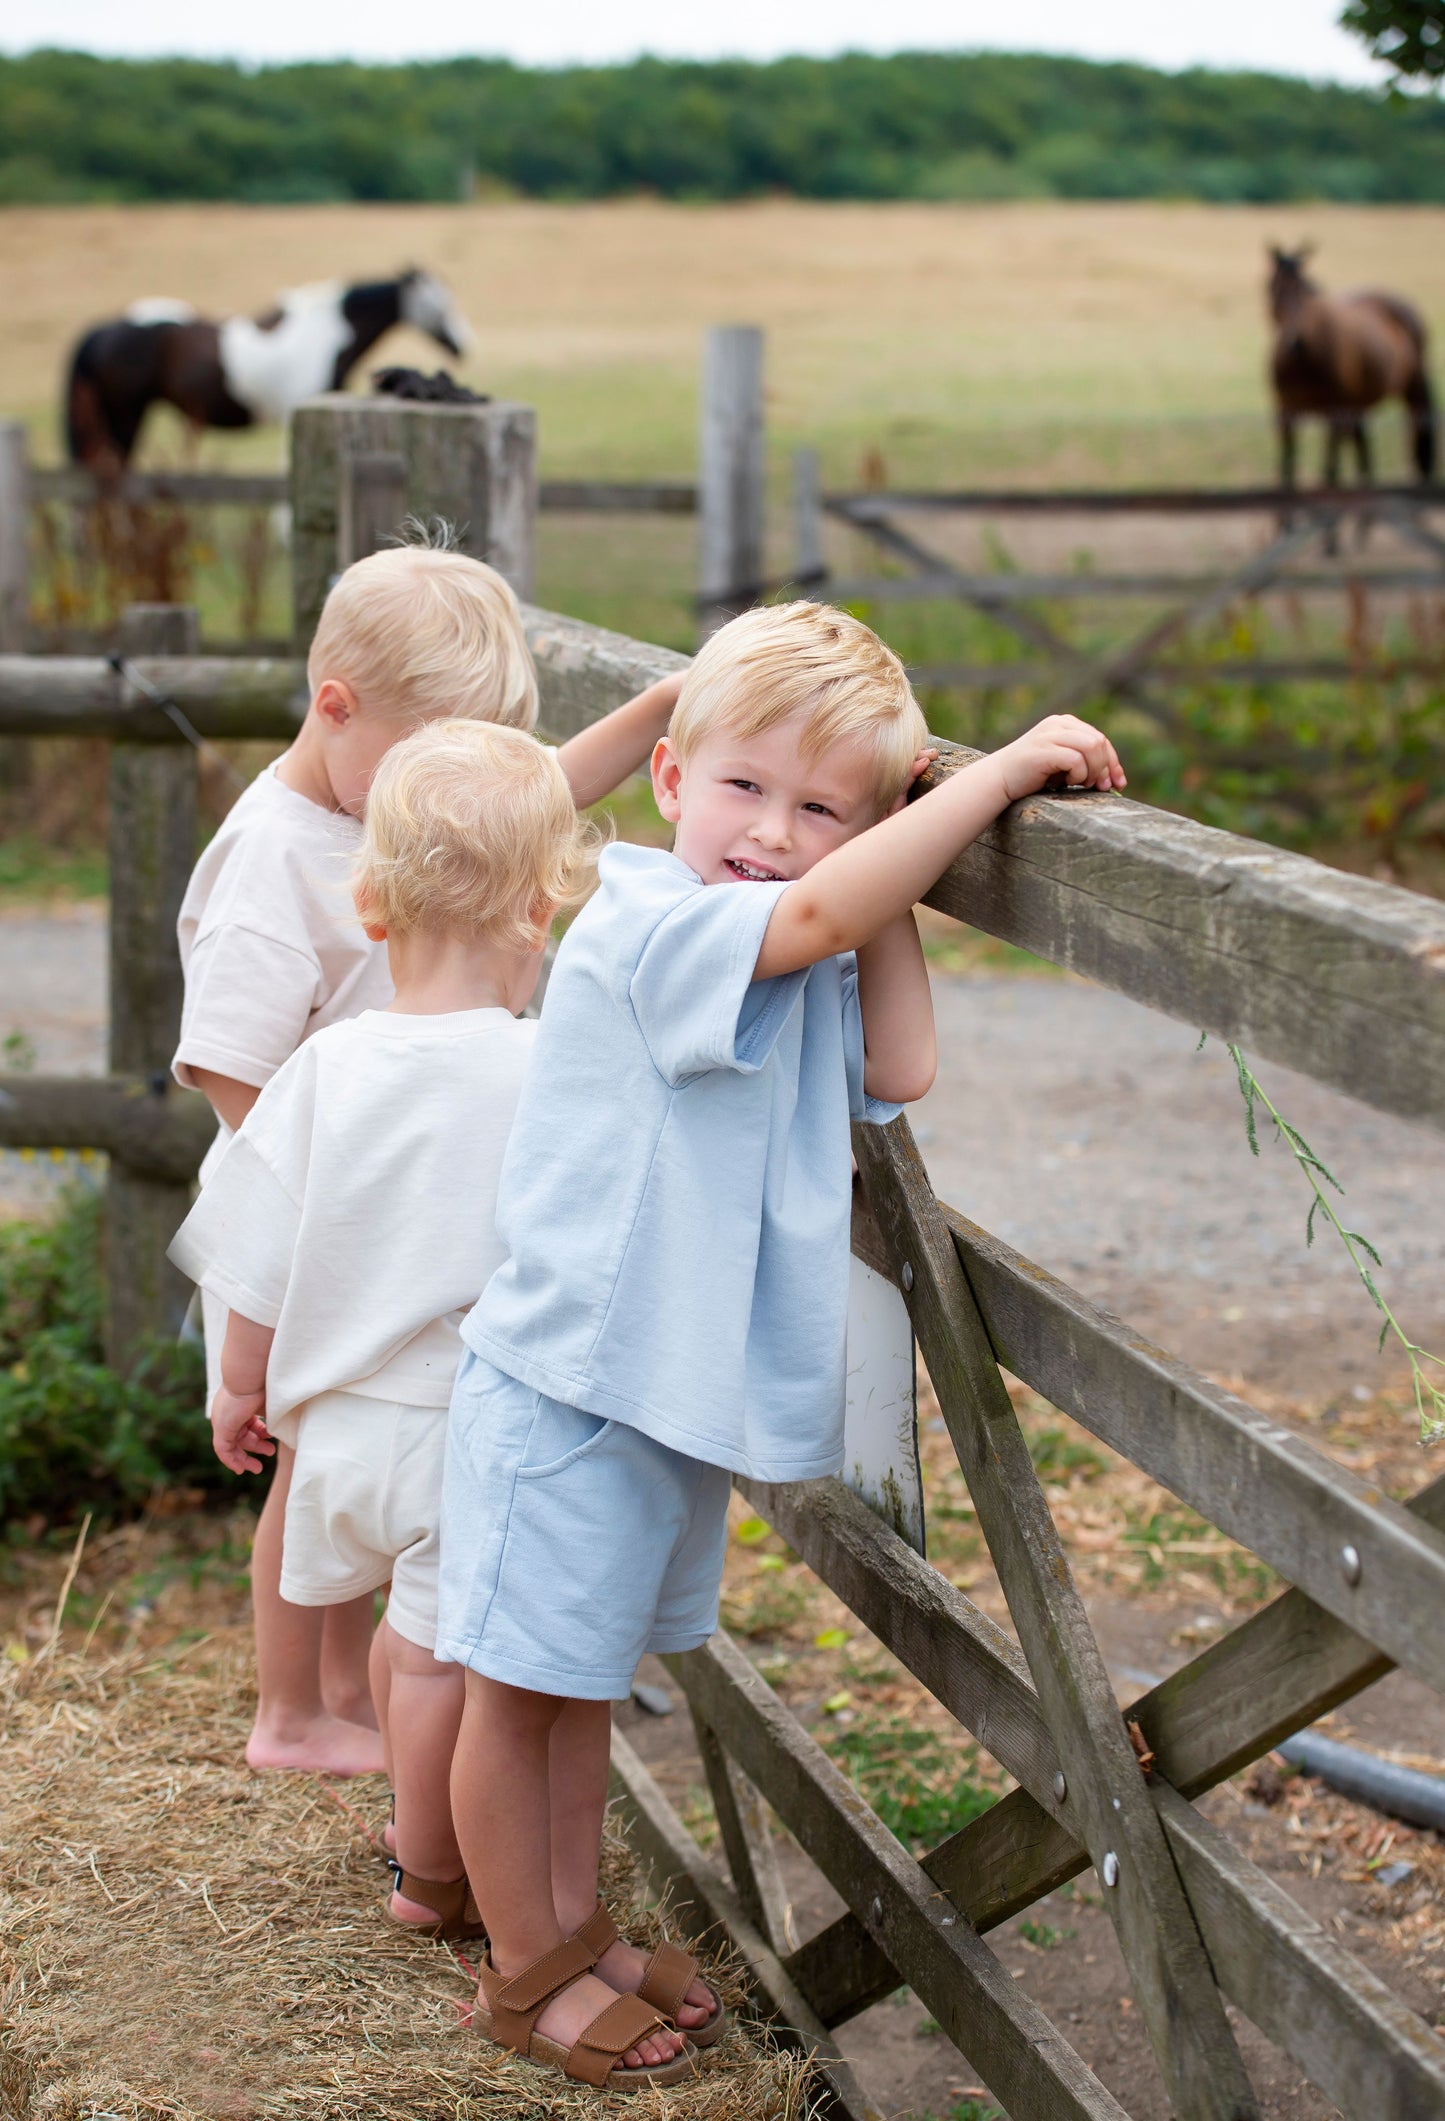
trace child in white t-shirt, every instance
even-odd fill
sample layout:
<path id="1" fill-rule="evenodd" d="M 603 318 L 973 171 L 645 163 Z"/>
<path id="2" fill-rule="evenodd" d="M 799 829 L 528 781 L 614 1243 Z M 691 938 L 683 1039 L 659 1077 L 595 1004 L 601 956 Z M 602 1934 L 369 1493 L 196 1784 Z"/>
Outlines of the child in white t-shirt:
<path id="1" fill-rule="evenodd" d="M 422 723 L 445 716 L 532 729 L 538 710 L 536 681 L 516 599 L 503 579 L 483 563 L 451 551 L 402 546 L 375 554 L 343 572 L 326 601 L 308 659 L 309 711 L 294 744 L 241 798 L 197 863 L 179 917 L 179 946 L 186 986 L 176 1079 L 205 1092 L 222 1125 L 200 1175 L 206 1184 L 227 1142 L 276 1071 L 314 1032 L 391 1000 L 386 951 L 367 937 L 351 908 L 343 879 L 359 845 L 368 782 L 390 747 Z M 252 1563 L 259 1706 L 245 1756 L 251 1766 L 351 1774 L 382 1766 L 367 1677 L 373 1606 L 369 1596 L 322 1612 L 290 1606 L 280 1593 L 281 1534 L 292 1453 L 283 1444 L 257 1531 Z M 667 723 L 678 680 L 663 681 L 559 748 L 558 757 L 579 807 L 594 802 L 643 762 Z M 209 1402 L 216 1389 L 226 1310 L 218 1297 L 204 1296 Z"/>
<path id="2" fill-rule="evenodd" d="M 389 750 L 372 783 L 354 891 L 369 936 L 386 950 L 395 996 L 386 1008 L 322 1028 L 276 1071 L 229 1144 L 172 1246 L 172 1258 L 229 1312 L 212 1420 L 217 1455 L 236 1472 L 257 1471 L 280 1442 L 295 1449 L 282 1544 L 281 1597 L 314 1612 L 392 1587 L 373 1665 L 375 1695 L 396 1802 L 393 1918 L 455 1938 L 478 1933 L 449 1810 L 448 1775 L 464 1692 L 460 1667 L 435 1661 L 439 1516 L 447 1405 L 461 1349 L 458 1326 L 503 1255 L 492 1217 L 497 1181 L 536 1026 L 518 1017 L 532 995 L 552 914 L 577 891 L 589 840 L 556 755 L 523 731 L 470 721 L 432 723 Z"/>

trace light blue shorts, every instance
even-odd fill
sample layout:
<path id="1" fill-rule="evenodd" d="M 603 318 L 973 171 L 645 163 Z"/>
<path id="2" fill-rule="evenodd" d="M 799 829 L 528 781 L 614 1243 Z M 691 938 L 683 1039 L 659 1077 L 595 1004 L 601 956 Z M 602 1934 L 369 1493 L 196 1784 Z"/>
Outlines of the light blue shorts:
<path id="1" fill-rule="evenodd" d="M 437 1656 L 522 1689 L 580 1699 L 625 1699 L 642 1654 L 683 1652 L 702 1645 L 716 1629 L 731 1476 L 724 1468 L 684 1456 L 629 1426 L 557 1402 L 465 1351 L 451 1399 L 443 1486 Z"/>

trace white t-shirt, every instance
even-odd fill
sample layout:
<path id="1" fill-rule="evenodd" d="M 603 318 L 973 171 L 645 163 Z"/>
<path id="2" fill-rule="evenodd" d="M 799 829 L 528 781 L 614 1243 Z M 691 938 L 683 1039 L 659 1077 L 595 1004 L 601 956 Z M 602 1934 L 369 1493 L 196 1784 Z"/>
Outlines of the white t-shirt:
<path id="1" fill-rule="evenodd" d="M 185 984 L 180 1041 L 172 1067 L 178 1081 L 191 1088 L 195 1066 L 262 1088 L 308 1037 L 325 1026 L 389 1004 L 393 992 L 384 945 L 368 940 L 352 906 L 348 876 L 361 840 L 362 825 L 347 814 L 330 811 L 281 783 L 272 765 L 241 796 L 196 864 L 178 918 L 178 939 Z M 207 1180 L 229 1137 L 223 1131 L 201 1167 Z"/>
<path id="2" fill-rule="evenodd" d="M 461 1349 L 459 1325 L 505 1253 L 495 1227 L 495 1199 L 501 1164 L 537 1027 L 500 1007 L 429 1016 L 372 1011 L 311 1037 L 275 1074 L 219 1160 L 169 1251 L 174 1264 L 228 1308 L 276 1331 L 267 1376 L 267 1419 L 274 1435 L 294 1444 L 297 1410 L 320 1393 L 337 1390 L 445 1410 Z"/>

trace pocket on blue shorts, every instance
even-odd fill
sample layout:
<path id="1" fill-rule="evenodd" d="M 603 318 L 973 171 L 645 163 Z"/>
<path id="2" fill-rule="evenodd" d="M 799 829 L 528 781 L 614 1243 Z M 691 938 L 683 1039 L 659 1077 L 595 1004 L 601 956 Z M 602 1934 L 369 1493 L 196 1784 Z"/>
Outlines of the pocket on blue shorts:
<path id="1" fill-rule="evenodd" d="M 573 1465 L 599 1447 L 614 1426 L 613 1421 L 561 1403 L 539 1393 L 535 1417 L 517 1473 L 518 1480 L 534 1480 L 554 1475 Z"/>

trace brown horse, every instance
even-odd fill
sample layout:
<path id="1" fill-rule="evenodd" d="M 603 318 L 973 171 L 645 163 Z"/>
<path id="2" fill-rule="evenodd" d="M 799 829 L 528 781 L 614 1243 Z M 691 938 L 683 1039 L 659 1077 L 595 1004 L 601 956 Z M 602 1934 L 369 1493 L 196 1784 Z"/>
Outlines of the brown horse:
<path id="1" fill-rule="evenodd" d="M 1426 331 L 1413 306 L 1395 295 L 1368 291 L 1328 296 L 1304 272 L 1311 250 L 1307 245 L 1292 254 L 1272 247 L 1268 302 L 1277 329 L 1270 368 L 1277 402 L 1281 487 L 1293 488 L 1296 475 L 1296 421 L 1302 417 L 1321 417 L 1328 423 L 1324 478 L 1327 488 L 1338 486 L 1342 446 L 1347 439 L 1353 445 L 1361 485 L 1374 478 L 1364 414 L 1387 398 L 1401 397 L 1408 411 L 1414 461 L 1421 481 L 1431 480 L 1435 469 L 1435 412 L 1426 363 Z"/>

